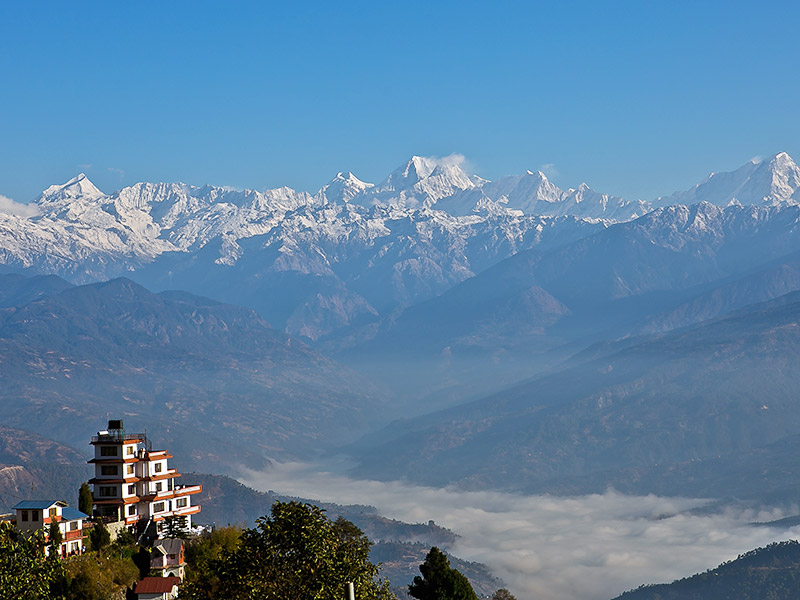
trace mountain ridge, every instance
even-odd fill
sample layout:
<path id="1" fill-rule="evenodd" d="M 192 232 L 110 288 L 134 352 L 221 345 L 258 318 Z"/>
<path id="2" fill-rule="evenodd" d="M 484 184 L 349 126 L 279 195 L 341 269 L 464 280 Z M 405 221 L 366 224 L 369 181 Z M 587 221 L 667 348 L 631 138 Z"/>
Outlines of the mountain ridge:
<path id="1" fill-rule="evenodd" d="M 278 328 L 314 340 L 387 315 L 433 297 L 520 250 L 561 245 L 595 231 L 651 213 L 653 203 L 625 200 L 591 190 L 586 184 L 564 191 L 537 171 L 490 181 L 465 172 L 460 157 L 430 158 L 415 156 L 376 185 L 340 173 L 314 194 L 283 187 L 264 191 L 171 183 L 138 183 L 107 195 L 81 174 L 62 185 L 51 186 L 34 202 L 39 214 L 27 218 L 0 212 L 0 264 L 5 271 L 60 275 L 73 283 L 88 283 L 125 275 L 154 290 L 178 288 L 257 309 Z M 749 175 L 761 169 L 767 175 L 749 180 L 767 196 L 782 189 L 779 206 L 795 204 L 796 165 L 783 152 L 759 165 L 751 164 Z M 266 292 L 276 283 L 284 286 L 287 308 L 276 307 Z M 230 281 L 246 281 L 240 296 Z"/>

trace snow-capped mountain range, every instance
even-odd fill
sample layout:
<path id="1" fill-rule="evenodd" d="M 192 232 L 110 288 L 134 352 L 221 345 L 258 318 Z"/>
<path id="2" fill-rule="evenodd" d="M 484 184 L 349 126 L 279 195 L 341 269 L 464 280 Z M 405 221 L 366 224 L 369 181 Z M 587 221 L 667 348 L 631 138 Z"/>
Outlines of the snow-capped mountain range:
<path id="1" fill-rule="evenodd" d="M 169 183 L 139 183 L 106 195 L 82 173 L 62 185 L 49 186 L 29 208 L 27 217 L 0 211 L 0 264 L 7 270 L 25 270 L 57 274 L 80 284 L 126 274 L 154 289 L 179 288 L 258 308 L 275 326 L 315 339 L 346 326 L 374 319 L 437 295 L 520 250 L 554 248 L 667 205 L 707 202 L 720 206 L 800 204 L 800 170 L 786 153 L 761 162 L 750 162 L 731 173 L 713 174 L 689 191 L 647 202 L 631 201 L 594 191 L 585 184 L 565 191 L 557 187 L 540 171 L 489 181 L 465 172 L 457 159 L 414 157 L 377 184 L 363 182 L 351 173 L 340 173 L 314 195 L 285 187 L 263 191 Z"/>

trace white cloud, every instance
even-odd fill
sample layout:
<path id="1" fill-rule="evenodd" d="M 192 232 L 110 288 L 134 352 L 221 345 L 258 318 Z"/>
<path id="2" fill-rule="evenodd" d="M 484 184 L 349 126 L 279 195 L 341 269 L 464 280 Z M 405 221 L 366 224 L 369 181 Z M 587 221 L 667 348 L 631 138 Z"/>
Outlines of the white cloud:
<path id="1" fill-rule="evenodd" d="M 107 170 L 108 171 L 116 174 L 119 175 L 120 180 L 122 180 L 123 179 L 125 175 L 125 171 L 124 170 L 112 167 L 108 167 Z"/>
<path id="2" fill-rule="evenodd" d="M 447 166 L 456 166 L 468 173 L 474 173 L 474 165 L 462 154 L 458 153 L 454 153 L 449 155 L 441 157 L 431 156 L 424 158 L 438 165 Z"/>
<path id="3" fill-rule="evenodd" d="M 752 526 L 751 522 L 772 520 L 786 516 L 779 510 L 758 512 L 732 508 L 713 514 L 692 514 L 690 510 L 705 505 L 704 500 L 650 496 L 634 497 L 612 492 L 579 497 L 525 496 L 495 492 L 465 492 L 416 486 L 399 482 L 356 481 L 328 472 L 320 472 L 304 464 L 276 464 L 268 473 L 249 472 L 243 482 L 262 490 L 273 489 L 285 494 L 346 504 L 371 504 L 386 516 L 410 522 L 426 522 L 431 519 L 463 536 L 452 551 L 461 558 L 483 562 L 502 578 L 517 598 L 606 600 L 641 584 L 669 581 L 711 568 L 746 551 L 775 541 L 800 535 L 800 528 L 781 530 Z"/>
<path id="4" fill-rule="evenodd" d="M 30 204 L 25 204 L 16 202 L 10 198 L 0 195 L 0 211 L 5 213 L 27 218 L 35 216 L 39 214 L 39 210 L 37 206 Z"/>
<path id="5" fill-rule="evenodd" d="M 559 172 L 554 163 L 547 163 L 540 166 L 539 170 L 547 175 L 548 178 L 554 178 L 558 176 Z"/>

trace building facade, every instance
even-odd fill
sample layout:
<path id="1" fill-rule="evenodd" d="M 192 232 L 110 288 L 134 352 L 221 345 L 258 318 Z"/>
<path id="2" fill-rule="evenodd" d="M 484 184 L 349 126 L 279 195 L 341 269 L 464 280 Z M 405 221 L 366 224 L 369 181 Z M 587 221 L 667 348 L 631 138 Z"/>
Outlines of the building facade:
<path id="1" fill-rule="evenodd" d="M 151 571 L 154 571 L 164 577 L 174 576 L 183 581 L 186 567 L 183 540 L 179 539 L 164 539 L 155 543 L 151 552 Z"/>
<path id="2" fill-rule="evenodd" d="M 90 517 L 60 501 L 50 501 L 28 500 L 19 503 L 12 508 L 16 511 L 16 523 L 17 529 L 26 534 L 40 530 L 44 530 L 45 538 L 49 543 L 49 530 L 53 522 L 57 522 L 63 538 L 57 553 L 62 557 L 74 554 L 82 554 L 85 549 L 85 543 L 88 527 L 84 521 Z M 49 553 L 49 546 L 45 549 Z"/>
<path id="3" fill-rule="evenodd" d="M 200 485 L 189 486 L 176 484 L 176 480 L 182 476 L 176 470 L 169 467 L 168 460 L 173 457 L 164 450 L 153 450 L 147 436 L 141 433 L 125 433 L 122 420 L 109 420 L 107 430 L 99 431 L 90 443 L 94 446 L 94 458 L 89 461 L 95 468 L 95 476 L 89 482 L 93 487 L 93 516 L 107 518 L 113 521 L 123 521 L 128 525 L 146 526 L 152 523 L 156 525 L 157 531 L 162 532 L 165 520 L 170 517 L 185 517 L 187 527 L 191 527 L 192 516 L 200 512 L 200 506 L 192 504 L 191 497 L 203 491 Z"/>

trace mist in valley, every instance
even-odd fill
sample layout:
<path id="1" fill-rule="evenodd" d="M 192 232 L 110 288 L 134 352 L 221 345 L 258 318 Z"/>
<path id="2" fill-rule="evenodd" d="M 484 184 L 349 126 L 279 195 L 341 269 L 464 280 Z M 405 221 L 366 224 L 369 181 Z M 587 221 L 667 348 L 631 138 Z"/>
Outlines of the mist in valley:
<path id="1" fill-rule="evenodd" d="M 666 582 L 714 567 L 750 549 L 800 535 L 800 527 L 755 526 L 797 513 L 797 505 L 758 509 L 732 505 L 710 507 L 708 499 L 624 495 L 609 489 L 606 493 L 575 496 L 525 495 L 488 491 L 463 491 L 452 488 L 423 487 L 406 482 L 383 482 L 352 479 L 341 473 L 342 464 L 276 463 L 266 472 L 248 471 L 240 481 L 263 491 L 272 489 L 288 495 L 346 504 L 365 504 L 376 507 L 380 514 L 410 523 L 433 521 L 461 536 L 449 551 L 463 559 L 486 563 L 519 599 L 554 600 L 577 597 L 586 600 L 607 600 L 642 584 Z"/>

